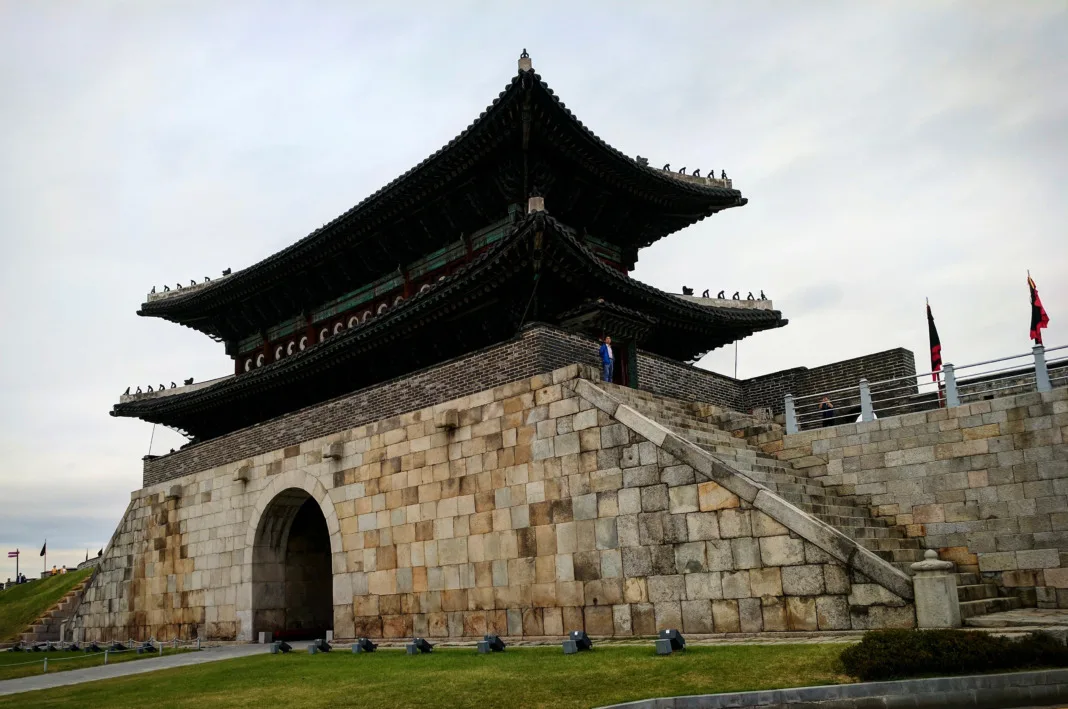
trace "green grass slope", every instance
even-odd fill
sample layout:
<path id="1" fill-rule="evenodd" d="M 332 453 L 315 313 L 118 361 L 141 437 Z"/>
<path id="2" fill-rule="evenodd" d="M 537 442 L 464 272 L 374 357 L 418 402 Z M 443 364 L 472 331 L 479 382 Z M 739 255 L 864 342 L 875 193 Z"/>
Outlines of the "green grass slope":
<path id="1" fill-rule="evenodd" d="M 341 647 L 328 654 L 261 655 L 108 680 L 0 698 L 0 707 L 47 709 L 101 707 L 112 709 L 250 709 L 264 707 L 373 707 L 380 709 L 447 707 L 452 709 L 529 708 L 575 709 L 660 696 L 752 690 L 848 682 L 838 671 L 842 644 L 694 647 L 670 656 L 657 657 L 651 642 L 642 647 L 597 647 L 591 652 L 566 657 L 558 647 L 510 648 L 503 654 L 479 655 L 472 649 L 435 649 L 430 655 L 408 656 L 398 649 L 355 655 Z"/>
<path id="2" fill-rule="evenodd" d="M 89 576 L 91 568 L 54 576 L 43 580 L 38 580 L 0 591 L 0 643 L 16 642 L 20 634 L 46 611 L 59 601 L 62 597 L 82 580 Z"/>

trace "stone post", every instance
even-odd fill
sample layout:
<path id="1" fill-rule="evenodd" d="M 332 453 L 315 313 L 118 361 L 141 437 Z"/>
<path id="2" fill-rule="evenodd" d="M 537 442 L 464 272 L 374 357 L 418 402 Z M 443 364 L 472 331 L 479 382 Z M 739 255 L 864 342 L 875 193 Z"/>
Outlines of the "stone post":
<path id="1" fill-rule="evenodd" d="M 954 565 L 951 561 L 939 561 L 937 551 L 927 549 L 924 561 L 912 564 L 915 603 L 918 628 L 953 628 L 962 626 Z"/>
<path id="2" fill-rule="evenodd" d="M 1036 385 L 1037 391 L 1042 392 L 1047 392 L 1052 390 L 1051 382 L 1049 376 L 1045 358 L 1043 345 L 1037 345 L 1033 347 L 1033 352 L 1035 363 Z"/>
<path id="3" fill-rule="evenodd" d="M 869 384 L 866 379 L 861 379 L 859 383 L 860 394 L 861 416 L 862 421 L 866 422 L 874 420 L 874 411 L 872 403 L 871 393 Z"/>
<path id="4" fill-rule="evenodd" d="M 960 406 L 960 402 L 957 387 L 955 375 L 954 365 L 947 363 L 943 367 L 946 401 L 946 405 L 951 408 Z"/>
<path id="5" fill-rule="evenodd" d="M 784 410 L 786 433 L 793 434 L 798 432 L 798 425 L 795 408 L 794 399 L 793 394 L 786 394 Z"/>

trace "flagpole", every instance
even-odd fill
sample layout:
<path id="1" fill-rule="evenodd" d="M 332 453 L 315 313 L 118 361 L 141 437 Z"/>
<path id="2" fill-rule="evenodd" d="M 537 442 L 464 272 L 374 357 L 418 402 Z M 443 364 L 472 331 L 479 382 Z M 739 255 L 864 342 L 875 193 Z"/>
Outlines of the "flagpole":
<path id="1" fill-rule="evenodd" d="M 16 549 L 16 584 L 20 583 L 19 582 L 19 562 L 20 556 L 19 551 L 20 550 Z"/>

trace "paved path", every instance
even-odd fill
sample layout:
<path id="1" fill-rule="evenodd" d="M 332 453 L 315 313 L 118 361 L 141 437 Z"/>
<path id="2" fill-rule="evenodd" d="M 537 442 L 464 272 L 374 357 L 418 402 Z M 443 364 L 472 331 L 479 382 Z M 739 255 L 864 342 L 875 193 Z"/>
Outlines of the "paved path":
<path id="1" fill-rule="evenodd" d="M 205 649 L 197 652 L 191 652 L 157 658 L 131 661 L 75 670 L 65 671 L 0 681 L 0 695 L 5 695 L 114 678 L 166 669 L 200 664 L 208 662 L 237 658 L 269 652 L 269 645 L 232 645 Z"/>
<path id="2" fill-rule="evenodd" d="M 969 618 L 966 623 L 967 626 L 980 628 L 1047 627 L 1051 626 L 1068 627 L 1068 609 L 1054 609 L 1022 608 L 1015 610 L 995 613 Z"/>

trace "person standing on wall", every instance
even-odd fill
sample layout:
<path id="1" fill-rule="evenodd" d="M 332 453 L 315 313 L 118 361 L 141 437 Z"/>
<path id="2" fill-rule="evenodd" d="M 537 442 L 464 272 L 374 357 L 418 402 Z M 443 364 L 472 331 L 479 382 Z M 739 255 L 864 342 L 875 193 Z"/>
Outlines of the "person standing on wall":
<path id="1" fill-rule="evenodd" d="M 823 428 L 824 427 L 834 426 L 834 407 L 830 399 L 826 396 L 822 398 L 819 404 L 819 411 L 821 415 Z"/>
<path id="2" fill-rule="evenodd" d="M 602 380 L 606 382 L 612 382 L 614 366 L 614 356 L 611 344 L 611 337 L 606 335 L 602 344 L 599 352 L 602 364 Z"/>

